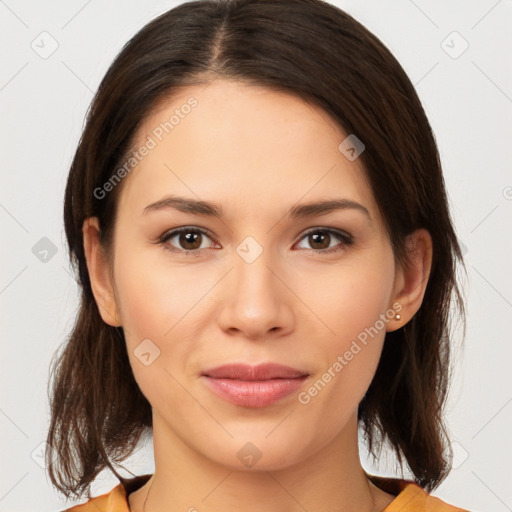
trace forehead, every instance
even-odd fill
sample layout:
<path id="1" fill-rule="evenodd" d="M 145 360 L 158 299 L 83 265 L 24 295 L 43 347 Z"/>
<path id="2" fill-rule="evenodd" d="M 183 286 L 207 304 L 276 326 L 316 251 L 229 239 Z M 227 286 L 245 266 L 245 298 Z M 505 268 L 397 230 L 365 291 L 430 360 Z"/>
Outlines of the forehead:
<path id="1" fill-rule="evenodd" d="M 170 193 L 220 203 L 225 214 L 235 211 L 239 214 L 253 215 L 273 210 L 277 213 L 299 201 L 311 201 L 319 198 L 344 197 L 363 203 L 376 216 L 376 206 L 361 163 L 358 159 L 350 162 L 338 148 L 347 135 L 326 112 L 294 95 L 237 81 L 217 80 L 209 84 L 183 88 L 164 101 L 145 118 L 137 132 L 133 146 L 140 153 L 136 166 L 125 176 L 120 201 L 120 210 L 128 206 L 131 213 L 141 213 L 145 206 Z M 143 145 L 150 149 L 142 151 Z"/>

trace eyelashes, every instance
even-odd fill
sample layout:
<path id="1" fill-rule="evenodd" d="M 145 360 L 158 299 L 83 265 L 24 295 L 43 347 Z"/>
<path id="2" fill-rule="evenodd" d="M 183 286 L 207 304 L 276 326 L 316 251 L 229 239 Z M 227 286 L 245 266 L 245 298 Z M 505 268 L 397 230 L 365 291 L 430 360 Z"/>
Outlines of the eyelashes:
<path id="1" fill-rule="evenodd" d="M 332 238 L 336 238 L 341 241 L 341 244 L 335 245 L 334 247 L 323 249 L 306 249 L 314 252 L 323 254 L 337 252 L 343 250 L 347 246 L 352 245 L 354 242 L 352 236 L 342 231 L 336 229 L 328 228 L 314 228 L 309 230 L 302 235 L 301 241 L 311 236 L 316 234 L 320 234 L 327 235 Z"/>
<path id="2" fill-rule="evenodd" d="M 208 231 L 198 227 L 181 227 L 164 233 L 159 237 L 155 243 L 162 246 L 167 251 L 187 257 L 199 256 L 205 249 L 209 249 L 211 247 L 203 248 L 185 248 L 181 249 L 176 247 L 169 243 L 173 238 L 178 237 L 178 243 L 183 244 L 196 244 L 198 239 L 202 242 L 200 238 L 202 235 L 212 240 L 212 237 Z M 354 244 L 354 240 L 351 235 L 343 231 L 331 228 L 316 227 L 309 230 L 303 234 L 299 241 L 300 242 L 305 239 L 314 235 L 322 235 L 312 243 L 322 243 L 325 239 L 327 234 L 329 242 L 334 238 L 341 242 L 335 246 L 321 249 L 311 248 L 303 249 L 311 252 L 321 254 L 328 254 L 344 250 L 346 246 L 350 246 Z M 190 237 L 184 235 L 197 235 Z M 198 238 L 197 234 L 201 235 Z"/>

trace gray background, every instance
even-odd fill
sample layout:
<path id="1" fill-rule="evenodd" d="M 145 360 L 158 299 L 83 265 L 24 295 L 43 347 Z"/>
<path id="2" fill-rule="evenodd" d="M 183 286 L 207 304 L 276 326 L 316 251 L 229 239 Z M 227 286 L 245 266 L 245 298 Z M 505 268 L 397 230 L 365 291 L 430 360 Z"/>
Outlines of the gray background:
<path id="1" fill-rule="evenodd" d="M 120 48 L 135 32 L 155 16 L 180 3 L 167 1 L 56 1 L 48 2 L 0 0 L 0 139 L 3 145 L 1 154 L 0 223 L 2 242 L 0 274 L 1 364 L 0 427 L 0 512 L 61 510 L 65 504 L 50 485 L 40 457 L 49 419 L 47 389 L 49 360 L 71 328 L 77 304 L 77 288 L 67 262 L 61 210 L 65 180 L 93 92 Z M 403 65 L 417 89 L 431 123 L 439 145 L 453 218 L 465 252 L 469 278 L 466 284 L 468 327 L 464 351 L 455 348 L 456 371 L 446 412 L 455 450 L 455 467 L 446 480 L 433 494 L 451 503 L 477 511 L 512 511 L 511 435 L 512 407 L 510 322 L 512 306 L 510 258 L 511 242 L 512 176 L 510 172 L 512 93 L 511 51 L 512 47 L 512 1 L 458 1 L 395 0 L 386 2 L 349 0 L 334 2 L 364 24 L 383 41 Z M 153 471 L 151 442 L 126 461 L 126 467 L 137 474 Z M 93 495 L 109 491 L 119 481 L 103 472 L 93 486 Z M 375 473 L 387 474 L 392 465 L 373 467 L 362 452 L 366 468 Z"/>

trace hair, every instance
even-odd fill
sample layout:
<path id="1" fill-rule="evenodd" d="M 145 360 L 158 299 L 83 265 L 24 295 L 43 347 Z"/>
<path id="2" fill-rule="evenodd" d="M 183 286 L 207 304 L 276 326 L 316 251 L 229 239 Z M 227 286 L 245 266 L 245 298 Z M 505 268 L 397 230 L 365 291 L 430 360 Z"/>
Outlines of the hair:
<path id="1" fill-rule="evenodd" d="M 121 185 L 99 200 L 93 191 L 111 179 L 124 160 L 145 117 L 180 88 L 208 83 L 215 79 L 232 79 L 292 94 L 325 110 L 347 134 L 355 134 L 366 146 L 359 158 L 382 216 L 397 264 L 408 265 L 407 236 L 420 227 L 429 231 L 433 242 L 432 266 L 421 307 L 406 325 L 386 335 L 380 361 L 373 379 L 358 408 L 358 420 L 372 456 L 387 441 L 402 469 L 406 461 L 415 481 L 428 492 L 437 487 L 450 471 L 452 454 L 443 413 L 451 375 L 451 303 L 455 302 L 465 327 L 465 309 L 456 274 L 458 261 L 465 267 L 449 211 L 439 154 L 430 124 L 414 88 L 402 67 L 379 39 L 346 12 L 321 0 L 205 0 L 183 3 L 150 21 L 122 48 L 102 80 L 87 113 L 86 123 L 73 159 L 66 184 L 63 213 L 70 261 L 78 276 L 81 293 L 75 324 L 49 374 L 53 381 L 50 397 L 51 419 L 47 437 L 47 467 L 52 484 L 67 497 L 82 495 L 101 471 L 108 467 L 122 483 L 126 481 L 114 468 L 132 454 L 143 434 L 152 433 L 151 405 L 139 389 L 130 367 L 123 329 L 106 324 L 101 317 L 92 292 L 84 252 L 82 229 L 85 218 L 98 216 L 102 246 L 110 253 Z"/>

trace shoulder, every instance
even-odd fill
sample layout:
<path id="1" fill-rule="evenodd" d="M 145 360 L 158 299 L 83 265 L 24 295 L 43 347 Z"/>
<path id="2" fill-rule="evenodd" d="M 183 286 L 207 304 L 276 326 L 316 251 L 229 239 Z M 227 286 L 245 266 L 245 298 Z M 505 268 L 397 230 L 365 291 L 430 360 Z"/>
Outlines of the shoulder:
<path id="1" fill-rule="evenodd" d="M 406 510 L 409 512 L 470 512 L 466 509 L 463 509 L 447 503 L 439 498 L 429 494 L 422 488 L 414 482 L 408 482 L 393 501 L 383 512 L 397 512 L 400 510 Z"/>
<path id="2" fill-rule="evenodd" d="M 133 492 L 137 490 L 147 482 L 152 475 L 150 474 L 143 474 L 132 478 L 120 480 L 120 483 L 110 491 L 99 496 L 90 499 L 86 502 L 80 505 L 76 505 L 59 512 L 130 512 L 128 500 L 128 496 Z"/>
<path id="3" fill-rule="evenodd" d="M 106 512 L 130 512 L 129 509 L 125 490 L 122 484 L 120 483 L 110 491 L 101 495 L 90 499 L 86 502 L 82 504 L 73 506 L 60 512 L 99 512 L 97 511 Z"/>
<path id="4" fill-rule="evenodd" d="M 377 476 L 368 474 L 370 481 L 379 488 L 395 496 L 392 502 L 390 502 L 382 512 L 412 512 L 471 512 L 466 509 L 460 508 L 445 502 L 439 498 L 431 495 L 427 492 L 415 482 L 411 480 L 386 477 Z"/>
<path id="5" fill-rule="evenodd" d="M 402 485 L 401 490 L 397 496 L 382 512 L 395 512 L 407 510 L 409 512 L 470 512 L 469 510 L 451 505 L 440 499 L 429 494 L 417 484 L 415 482 L 405 481 Z"/>

